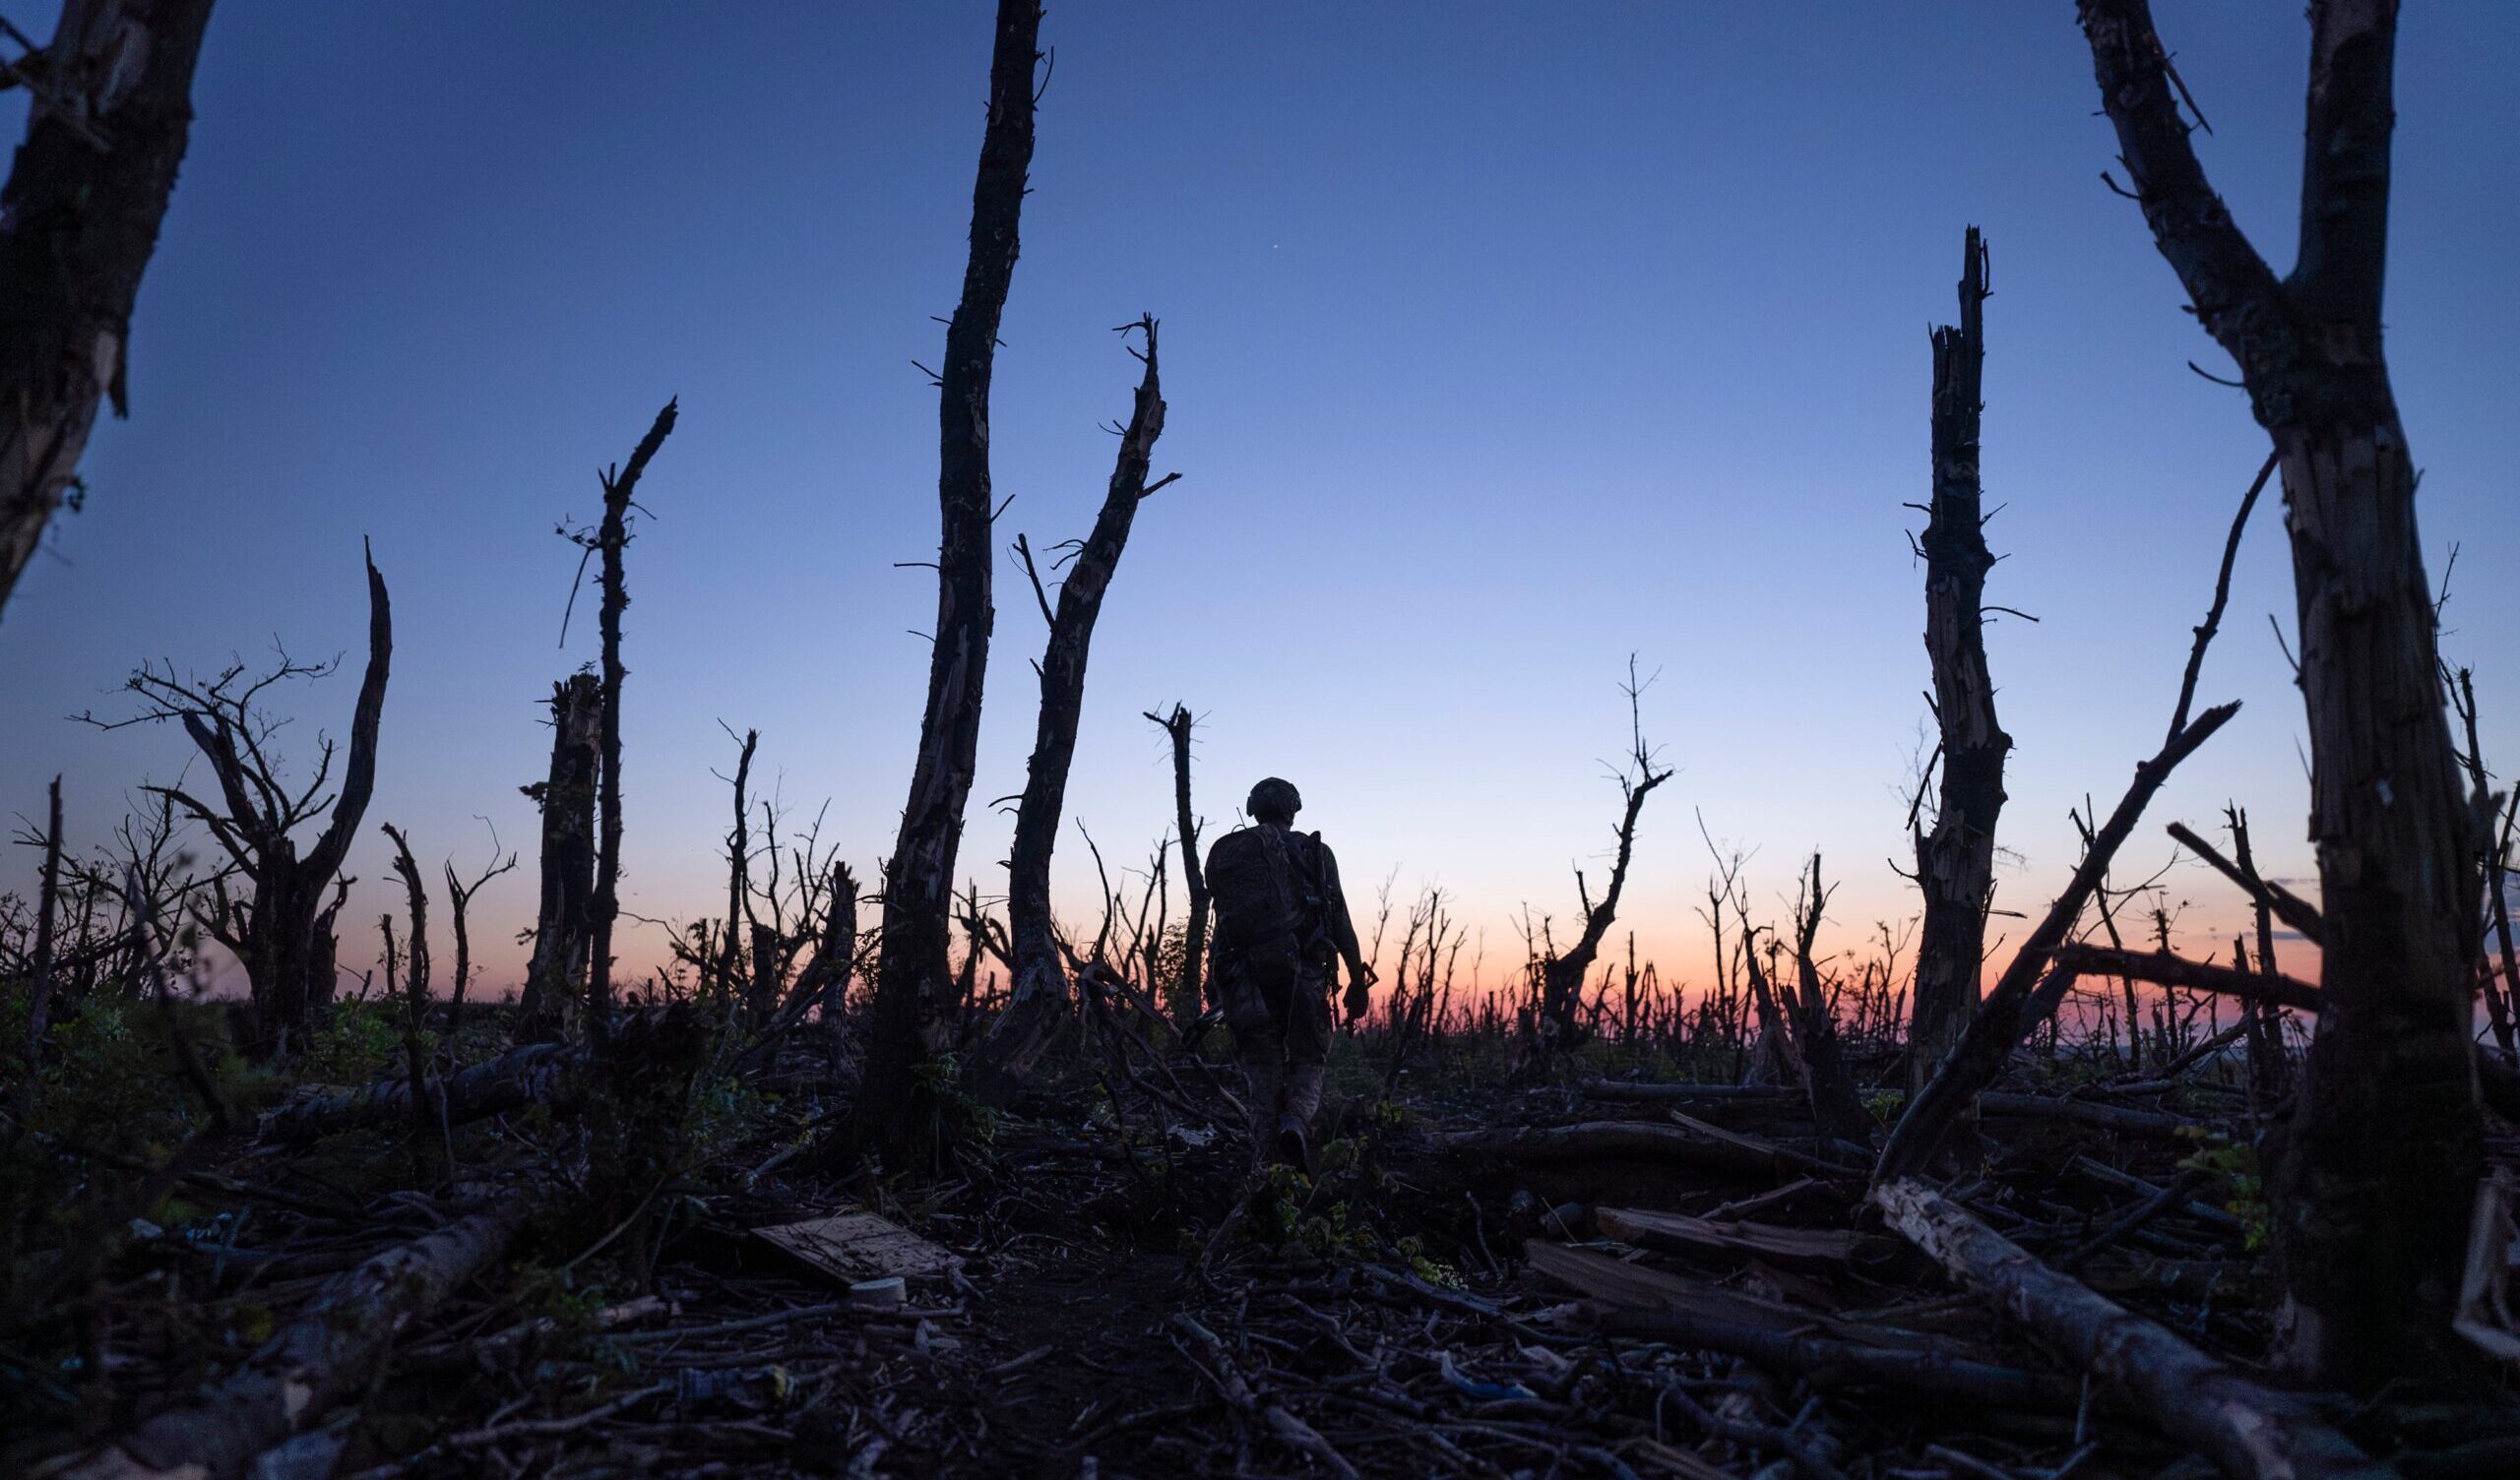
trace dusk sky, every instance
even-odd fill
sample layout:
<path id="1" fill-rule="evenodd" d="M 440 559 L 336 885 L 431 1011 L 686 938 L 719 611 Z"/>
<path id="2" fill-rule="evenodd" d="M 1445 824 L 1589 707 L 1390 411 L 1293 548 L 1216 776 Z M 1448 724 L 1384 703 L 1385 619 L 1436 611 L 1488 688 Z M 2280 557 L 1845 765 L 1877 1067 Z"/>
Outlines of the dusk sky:
<path id="1" fill-rule="evenodd" d="M 1043 23 L 1054 51 L 992 405 L 1002 543 L 1082 535 L 1101 497 L 1137 371 L 1111 327 L 1157 314 L 1170 415 L 1154 469 L 1183 475 L 1144 507 L 1098 630 L 1056 883 L 1064 911 L 1090 927 L 1095 876 L 1073 821 L 1132 868 L 1171 821 L 1167 746 L 1140 711 L 1185 701 L 1199 716 L 1198 801 L 1215 836 L 1262 774 L 1294 779 L 1356 894 L 1440 882 L 1506 965 L 1518 908 L 1573 916 L 1571 866 L 1606 873 L 1628 653 L 1650 674 L 1644 723 L 1677 775 L 1650 800 L 1623 917 L 1670 975 L 1704 975 L 1699 825 L 1751 851 L 1752 898 L 1781 922 L 1801 858 L 1826 853 L 1845 935 L 1914 912 L 1902 795 L 1925 747 L 1922 572 L 1905 537 L 1927 494 L 1928 328 L 1953 316 L 1965 224 L 1992 244 L 1984 462 L 1995 566 L 1990 652 L 2012 753 L 1997 908 L 2039 910 L 2076 852 L 2068 805 L 2111 801 L 2161 738 L 2231 515 L 2267 450 L 2224 356 L 2193 322 L 2135 207 L 2101 182 L 2115 154 L 2069 0 L 1925 4 L 1069 4 Z M 189 760 L 180 732 L 94 732 L 63 716 L 129 712 L 117 684 L 144 657 L 190 669 L 344 650 L 344 674 L 286 694 L 296 757 L 347 725 L 363 640 L 362 535 L 393 587 L 397 652 L 342 960 L 371 961 L 377 914 L 400 906 L 378 823 L 406 826 L 422 859 L 482 857 L 490 825 L 526 861 L 472 906 L 490 991 L 514 984 L 534 907 L 535 811 L 549 684 L 597 654 L 591 591 L 557 645 L 577 553 L 552 527 L 598 512 L 597 477 L 676 395 L 682 421 L 643 484 L 626 637 L 626 910 L 678 919 L 721 910 L 730 726 L 762 731 L 756 772 L 803 822 L 823 803 L 862 879 L 890 847 L 913 760 L 927 658 L 937 524 L 934 364 L 960 282 L 991 35 L 989 5 L 228 1 L 209 27 L 190 152 L 133 324 L 129 420 L 100 426 L 86 459 L 87 508 L 62 519 L 0 622 L 0 815 L 33 815 L 61 771 L 74 844 L 103 839 L 144 779 L 173 779 Z M 2443 652 L 2476 668 L 2488 755 L 2520 766 L 2520 522 L 2511 515 L 2520 385 L 2520 5 L 2410 4 L 2401 32 L 2387 325 L 2433 579 L 2458 544 Z M 2167 821 L 2214 832 L 2227 797 L 2249 808 L 2269 872 L 2307 876 L 2302 712 L 2269 618 L 2294 626 L 2280 502 L 2258 509 L 2199 698 L 2246 708 L 2170 785 L 2122 861 L 2121 881 L 2168 858 Z M 2155 0 L 2180 72 L 2214 128 L 2197 142 L 2213 181 L 2279 272 L 2293 259 L 2307 35 L 2298 0 Z M 962 871 L 999 894 L 1010 821 L 984 804 L 1022 788 L 1043 627 L 1012 559 L 1001 562 L 989 706 Z M 2172 876 L 2193 949 L 2223 949 L 2237 912 L 2221 882 L 2195 866 Z M 634 971 L 663 943 L 645 926 L 618 943 Z M 0 93 L 0 136 L 23 134 L 24 91 Z M 18 3 L 9 19 L 48 36 L 54 6 Z"/>

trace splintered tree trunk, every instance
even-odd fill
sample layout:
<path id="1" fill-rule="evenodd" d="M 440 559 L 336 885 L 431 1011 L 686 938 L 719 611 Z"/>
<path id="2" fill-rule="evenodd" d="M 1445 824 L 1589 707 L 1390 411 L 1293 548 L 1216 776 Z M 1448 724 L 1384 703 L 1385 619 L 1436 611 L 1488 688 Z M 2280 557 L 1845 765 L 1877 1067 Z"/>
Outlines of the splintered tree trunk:
<path id="1" fill-rule="evenodd" d="M 624 469 L 603 473 L 604 514 L 598 536 L 600 558 L 600 605 L 601 690 L 598 724 L 600 815 L 596 878 L 591 912 L 588 1031 L 600 1044 L 608 1034 L 612 1000 L 611 965 L 612 931 L 619 912 L 618 882 L 622 833 L 621 748 L 621 698 L 626 669 L 621 659 L 622 614 L 628 603 L 623 562 L 636 487 L 648 463 L 675 426 L 679 401 L 669 401 L 657 416 Z"/>
<path id="2" fill-rule="evenodd" d="M 1168 735 L 1172 751 L 1176 827 L 1189 908 L 1184 937 L 1184 952 L 1176 1016 L 1185 1034 L 1204 1011 L 1203 971 L 1212 902 L 1199 853 L 1199 826 L 1192 809 L 1190 753 L 1193 719 L 1185 705 L 1177 704 L 1167 716 L 1157 719 Z"/>
<path id="3" fill-rule="evenodd" d="M 192 113 L 189 93 L 212 0 L 66 0 L 50 46 L 27 68 L 35 100 L 6 186 L 0 192 L 0 611 L 36 548 L 49 519 L 76 485 L 77 467 L 103 398 L 123 413 L 129 320 L 185 154 Z"/>
<path id="4" fill-rule="evenodd" d="M 983 1085 L 999 1093 L 1028 1074 L 1054 1037 L 1068 1003 L 1068 980 L 1050 910 L 1050 866 L 1079 726 L 1092 636 L 1102 602 L 1131 530 L 1137 506 L 1149 493 L 1150 459 L 1163 428 L 1166 409 L 1160 387 L 1157 321 L 1145 316 L 1136 326 L 1145 332 L 1144 372 L 1101 511 L 1060 586 L 1043 660 L 1039 667 L 1040 696 L 1036 742 L 1017 818 L 1010 858 L 1009 910 L 1013 975 L 1011 999 L 981 1048 L 977 1065 Z"/>
<path id="5" fill-rule="evenodd" d="M 847 992 L 856 956 L 858 882 L 845 865 L 834 863 L 823 938 L 816 957 L 802 974 L 819 996 L 819 1023 L 831 1068 L 838 1069 L 844 1044 Z"/>
<path id="6" fill-rule="evenodd" d="M 912 782 L 885 884 L 880 955 L 855 1132 L 861 1145 L 880 1150 L 897 1167 L 920 1159 L 932 1114 L 932 1093 L 919 1071 L 952 1023 L 941 1008 L 950 991 L 950 925 L 958 848 L 974 771 L 993 612 L 988 401 L 997 334 L 1019 250 L 1019 219 L 1034 144 L 1035 74 L 1041 10 L 1038 0 L 999 0 L 986 123 L 975 189 L 969 254 L 962 295 L 949 326 L 941 375 L 939 599 L 926 703 Z"/>
<path id="7" fill-rule="evenodd" d="M 2475 913 L 2480 845 L 2442 708 L 2434 614 L 2417 527 L 2414 466 L 2387 374 L 2382 339 L 2396 9 L 2395 0 L 2314 0 L 2299 246 L 2293 274 L 2280 280 L 2232 219 L 2195 157 L 2145 0 L 2081 0 L 2081 16 L 2105 105 L 2153 237 L 2190 294 L 2198 320 L 2238 364 L 2257 418 L 2273 439 L 2288 507 L 2312 779 L 2310 826 L 2322 885 L 2324 1001 L 2276 1181 L 2276 1237 L 2293 1316 L 2292 1361 L 2326 1382 L 2367 1392 L 2396 1376 L 2437 1372 L 2470 1356 L 2450 1329 L 2484 1148 L 2469 1034 L 2481 941 Z"/>
<path id="8" fill-rule="evenodd" d="M 1802 1062 L 1806 1093 L 1816 1125 L 1828 1136 L 1868 1146 L 1875 1131 L 1845 1062 L 1834 1018 L 1813 951 L 1829 894 L 1821 884 L 1821 855 L 1815 852 L 1810 867 L 1807 910 L 1796 923 L 1796 956 L 1798 988 L 1796 1035 Z"/>
<path id="9" fill-rule="evenodd" d="M 547 779 L 522 789 L 536 800 L 541 812 L 540 892 L 533 951 L 519 1010 L 527 1021 L 563 1020 L 574 1015 L 586 980 L 596 868 L 596 806 L 599 761 L 601 683 L 594 674 L 581 673 L 555 685 L 550 705 L 554 741 Z"/>
<path id="10" fill-rule="evenodd" d="M 1965 234 L 1959 324 L 1934 331 L 1931 439 L 1933 481 L 1927 527 L 1920 541 L 1926 563 L 1926 645 L 1933 680 L 1943 761 L 1932 832 L 1917 832 L 1915 846 L 1923 904 L 1907 1068 L 1909 1094 L 1919 1094 L 1965 1033 L 1980 1002 L 1984 926 L 1991 888 L 1995 828 L 2004 799 L 2003 767 L 2010 740 L 1997 722 L 1982 619 L 1985 577 L 1993 562 L 1983 532 L 1980 446 L 1986 253 L 1976 226 Z"/>

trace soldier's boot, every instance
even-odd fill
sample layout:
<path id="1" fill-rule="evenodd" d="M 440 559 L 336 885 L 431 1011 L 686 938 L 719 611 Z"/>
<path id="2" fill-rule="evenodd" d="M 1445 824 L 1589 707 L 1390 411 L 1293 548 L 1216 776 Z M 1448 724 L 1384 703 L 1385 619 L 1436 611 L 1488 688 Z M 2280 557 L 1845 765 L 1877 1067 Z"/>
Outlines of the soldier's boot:
<path id="1" fill-rule="evenodd" d="M 1280 1155 L 1309 1174 L 1311 1169 L 1308 1145 L 1309 1130 L 1320 1107 L 1325 1068 L 1318 1064 L 1296 1064 L 1287 1070 L 1284 1104 L 1277 1123 Z"/>

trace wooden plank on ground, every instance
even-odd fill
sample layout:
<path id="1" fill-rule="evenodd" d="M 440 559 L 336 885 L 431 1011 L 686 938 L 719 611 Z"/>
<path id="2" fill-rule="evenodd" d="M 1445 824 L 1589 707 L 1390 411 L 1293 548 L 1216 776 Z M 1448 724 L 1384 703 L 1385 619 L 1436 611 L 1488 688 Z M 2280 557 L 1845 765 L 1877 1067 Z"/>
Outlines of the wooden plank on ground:
<path id="1" fill-rule="evenodd" d="M 830 1215 L 753 1230 L 755 1236 L 843 1284 L 895 1276 L 915 1278 L 941 1275 L 962 1264 L 961 1256 L 878 1214 L 859 1208 L 845 1208 Z"/>

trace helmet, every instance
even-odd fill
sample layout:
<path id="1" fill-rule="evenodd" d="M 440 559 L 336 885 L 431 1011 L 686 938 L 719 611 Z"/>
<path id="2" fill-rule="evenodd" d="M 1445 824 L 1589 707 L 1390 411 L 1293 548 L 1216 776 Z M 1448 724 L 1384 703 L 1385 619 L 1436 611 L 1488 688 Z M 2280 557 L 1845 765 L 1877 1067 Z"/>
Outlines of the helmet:
<path id="1" fill-rule="evenodd" d="M 1300 810 L 1302 805 L 1299 793 L 1291 782 L 1274 776 L 1263 779 L 1251 789 L 1244 810 L 1253 817 L 1284 815 L 1291 817 Z"/>

